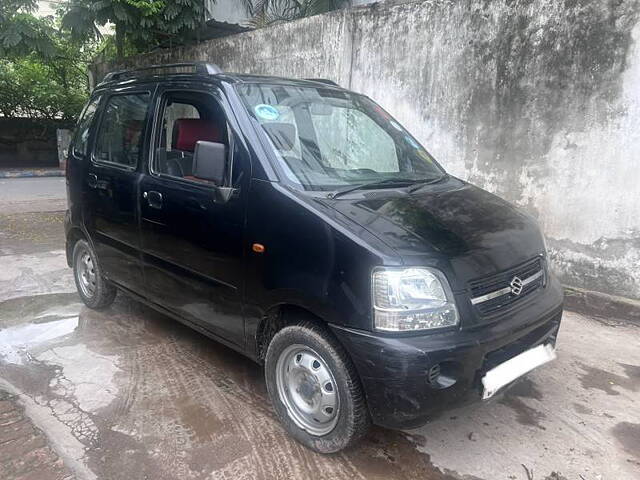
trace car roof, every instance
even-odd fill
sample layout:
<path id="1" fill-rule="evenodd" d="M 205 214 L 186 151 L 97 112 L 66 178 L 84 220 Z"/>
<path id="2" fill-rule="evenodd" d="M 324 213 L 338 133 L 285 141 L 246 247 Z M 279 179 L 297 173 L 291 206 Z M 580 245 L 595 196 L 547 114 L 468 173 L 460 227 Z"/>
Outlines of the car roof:
<path id="1" fill-rule="evenodd" d="M 305 79 L 283 77 L 251 74 L 227 73 L 215 75 L 220 79 L 225 80 L 231 83 L 254 83 L 277 84 L 284 85 L 307 86 L 313 86 L 317 87 L 320 84 L 334 88 L 338 88 L 343 89 L 339 85 L 331 80 L 319 78 L 303 78 Z"/>
<path id="2" fill-rule="evenodd" d="M 223 72 L 215 65 L 203 62 L 186 63 L 163 65 L 155 65 L 129 70 L 108 73 L 96 89 L 107 89 L 153 82 L 170 83 L 174 81 L 181 81 L 206 82 L 211 83 L 224 82 L 232 84 L 244 84 L 255 83 L 316 87 L 321 86 L 327 88 L 343 89 L 336 83 L 327 79 L 299 79 L 274 76 Z M 158 69 L 165 71 L 173 68 L 180 70 L 187 68 L 192 68 L 196 71 L 187 72 L 181 71 L 166 73 L 158 73 Z"/>

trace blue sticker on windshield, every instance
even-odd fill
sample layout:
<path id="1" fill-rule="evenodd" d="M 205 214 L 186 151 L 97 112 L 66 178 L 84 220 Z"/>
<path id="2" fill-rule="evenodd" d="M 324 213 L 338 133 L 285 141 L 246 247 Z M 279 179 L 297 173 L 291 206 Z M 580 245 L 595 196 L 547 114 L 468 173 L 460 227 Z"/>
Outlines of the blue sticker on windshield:
<path id="1" fill-rule="evenodd" d="M 257 116 L 262 119 L 272 121 L 278 119 L 280 115 L 279 111 L 274 107 L 270 105 L 264 104 L 259 104 L 254 109 Z"/>

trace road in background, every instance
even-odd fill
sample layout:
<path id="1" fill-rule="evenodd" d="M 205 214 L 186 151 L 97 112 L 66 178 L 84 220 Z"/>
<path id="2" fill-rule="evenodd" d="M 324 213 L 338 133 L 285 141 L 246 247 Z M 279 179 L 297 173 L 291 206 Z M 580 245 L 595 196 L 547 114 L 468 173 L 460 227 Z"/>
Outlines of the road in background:
<path id="1" fill-rule="evenodd" d="M 7 214 L 31 212 L 62 211 L 66 208 L 66 179 L 63 177 L 40 177 L 38 178 L 0 178 L 0 214 Z"/>

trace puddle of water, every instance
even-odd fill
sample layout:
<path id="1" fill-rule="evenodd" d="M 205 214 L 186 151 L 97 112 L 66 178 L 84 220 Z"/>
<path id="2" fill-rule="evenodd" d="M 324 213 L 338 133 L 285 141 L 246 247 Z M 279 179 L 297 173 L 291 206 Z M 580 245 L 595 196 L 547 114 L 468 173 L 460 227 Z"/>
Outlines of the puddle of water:
<path id="1" fill-rule="evenodd" d="M 628 422 L 620 422 L 612 430 L 612 432 L 616 438 L 622 445 L 625 450 L 636 458 L 640 460 L 640 424 Z"/>
<path id="2" fill-rule="evenodd" d="M 75 316 L 77 318 L 82 307 L 82 304 L 78 303 L 73 303 L 68 305 L 57 305 L 42 312 L 34 316 L 34 323 L 41 323 L 53 320 L 70 318 Z"/>
<path id="3" fill-rule="evenodd" d="M 618 364 L 624 368 L 626 376 L 620 375 L 595 367 L 590 366 L 583 363 L 578 363 L 584 372 L 580 377 L 580 381 L 584 389 L 597 389 L 602 391 L 608 395 L 615 396 L 620 395 L 620 389 L 624 389 L 632 392 L 636 392 L 640 390 L 640 367 L 635 365 Z"/>
<path id="4" fill-rule="evenodd" d="M 545 414 L 531 407 L 518 397 L 512 396 L 506 396 L 498 402 L 509 407 L 516 412 L 516 420 L 522 425 L 536 427 L 546 431 L 546 427 L 542 426 L 541 421 L 546 418 Z"/>
<path id="5" fill-rule="evenodd" d="M 69 310 L 66 315 L 60 318 L 61 314 L 53 318 L 59 318 L 61 319 L 45 322 L 47 323 L 31 323 L 13 326 L 0 331 L 0 358 L 3 362 L 22 365 L 29 348 L 55 339 L 63 337 L 71 333 L 77 328 L 79 320 L 78 312 L 73 313 Z M 44 317 L 51 318 L 51 316 L 43 314 L 40 318 L 41 321 Z"/>
<path id="6" fill-rule="evenodd" d="M 521 425 L 530 426 L 534 426 L 543 430 L 547 429 L 541 423 L 546 417 L 543 413 L 528 405 L 522 398 L 541 401 L 543 397 L 541 392 L 530 378 L 524 378 L 511 387 L 505 394 L 503 398 L 498 402 L 511 408 L 516 414 L 516 419 Z"/>

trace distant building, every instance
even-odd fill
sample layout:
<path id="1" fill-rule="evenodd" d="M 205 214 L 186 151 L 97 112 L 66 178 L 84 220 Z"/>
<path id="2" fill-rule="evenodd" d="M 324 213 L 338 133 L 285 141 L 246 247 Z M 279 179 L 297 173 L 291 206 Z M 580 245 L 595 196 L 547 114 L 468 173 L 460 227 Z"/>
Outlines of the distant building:
<path id="1" fill-rule="evenodd" d="M 39 0 L 37 3 L 37 9 L 33 14 L 39 17 L 55 16 L 57 10 L 64 6 L 65 2 L 62 0 Z M 107 25 L 99 27 L 100 32 L 105 35 L 113 34 L 113 27 L 111 24 L 107 24 Z"/>
<path id="2" fill-rule="evenodd" d="M 38 0 L 37 11 L 34 12 L 34 14 L 39 17 L 54 16 L 56 12 L 56 10 L 62 6 L 62 2 L 58 0 Z"/>
<path id="3" fill-rule="evenodd" d="M 249 13 L 241 0 L 206 0 L 209 13 L 209 20 L 214 20 L 215 22 L 239 25 L 245 25 L 250 18 Z"/>
<path id="4" fill-rule="evenodd" d="M 246 8 L 245 3 L 241 0 L 206 0 L 209 13 L 209 25 L 213 22 L 221 24 L 228 24 L 242 26 L 246 26 L 250 19 L 250 15 Z M 344 5 L 345 8 L 383 1 L 385 0 L 347 0 Z"/>
<path id="5" fill-rule="evenodd" d="M 207 19 L 207 26 L 203 34 L 203 39 L 218 37 L 240 32 L 247 29 L 247 25 L 251 18 L 245 4 L 242 0 L 205 0 L 208 12 Z M 55 16 L 56 10 L 64 5 L 64 0 L 39 0 L 36 15 L 41 17 L 48 16 Z M 350 0 L 345 2 L 345 7 L 361 5 L 385 0 Z M 108 24 L 100 28 L 103 34 L 113 34 L 113 26 Z"/>

